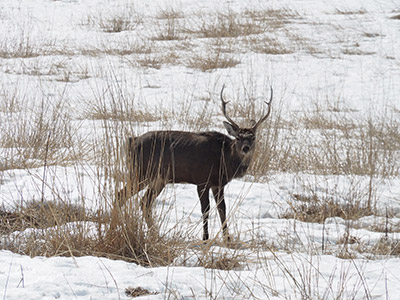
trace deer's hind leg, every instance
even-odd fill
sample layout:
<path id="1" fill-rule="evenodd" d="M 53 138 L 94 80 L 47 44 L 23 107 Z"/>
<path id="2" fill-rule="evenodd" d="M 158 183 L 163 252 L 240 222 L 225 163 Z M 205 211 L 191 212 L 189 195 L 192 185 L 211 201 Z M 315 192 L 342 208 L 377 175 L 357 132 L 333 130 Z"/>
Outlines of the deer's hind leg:
<path id="1" fill-rule="evenodd" d="M 152 214 L 152 208 L 154 201 L 164 188 L 165 187 L 167 183 L 165 180 L 166 179 L 158 178 L 149 182 L 147 190 L 145 194 L 142 198 L 141 201 L 141 208 L 146 222 L 149 229 L 154 226 L 154 224 Z"/>
<path id="2" fill-rule="evenodd" d="M 204 185 L 197 185 L 197 190 L 201 205 L 202 218 L 203 222 L 203 240 L 205 241 L 209 239 L 208 222 L 210 209 L 209 196 L 209 192 L 210 188 L 208 186 Z"/>
<path id="3" fill-rule="evenodd" d="M 216 203 L 221 222 L 221 227 L 222 225 L 224 239 L 226 239 L 229 243 L 230 241 L 230 236 L 229 236 L 227 223 L 226 216 L 226 208 L 224 196 L 224 187 L 222 186 L 214 186 L 216 187 L 212 187 L 213 196 L 214 196 Z"/>
<path id="4" fill-rule="evenodd" d="M 129 178 L 121 190 L 118 191 L 114 200 L 111 215 L 110 229 L 112 230 L 116 228 L 119 222 L 122 209 L 125 205 L 128 199 L 129 199 L 138 192 L 146 187 L 147 183 L 143 181 L 138 183 L 137 180 L 133 180 L 132 178 Z"/>

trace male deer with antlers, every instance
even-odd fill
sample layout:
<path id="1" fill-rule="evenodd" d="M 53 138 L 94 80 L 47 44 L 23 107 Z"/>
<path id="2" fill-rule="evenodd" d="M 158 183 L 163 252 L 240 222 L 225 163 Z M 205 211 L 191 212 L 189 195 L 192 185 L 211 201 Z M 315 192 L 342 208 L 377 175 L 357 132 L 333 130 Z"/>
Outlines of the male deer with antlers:
<path id="1" fill-rule="evenodd" d="M 224 121 L 223 123 L 227 131 L 233 138 L 215 131 L 196 133 L 180 131 L 153 131 L 134 138 L 129 138 L 128 155 L 129 178 L 123 189 L 118 193 L 111 223 L 112 228 L 118 215 L 115 211 L 119 210 L 132 195 L 147 187 L 146 193 L 141 200 L 141 207 L 148 226 L 152 225 L 151 207 L 154 200 L 160 193 L 167 183 L 188 183 L 197 185 L 197 192 L 200 199 L 203 222 L 203 240 L 209 239 L 208 222 L 210 206 L 209 199 L 209 192 L 211 188 L 215 199 L 222 226 L 224 237 L 229 240 L 228 228 L 226 220 L 226 208 L 224 196 L 224 186 L 234 178 L 238 178 L 244 176 L 251 162 L 254 152 L 257 128 L 270 116 L 273 93 L 272 87 L 270 100 L 266 102 L 268 109 L 265 115 L 257 122 L 253 121 L 253 126 L 249 128 L 241 128 L 227 115 L 226 108 L 227 102 L 223 98 L 224 84 L 220 94 L 222 105 L 222 111 L 228 122 Z"/>

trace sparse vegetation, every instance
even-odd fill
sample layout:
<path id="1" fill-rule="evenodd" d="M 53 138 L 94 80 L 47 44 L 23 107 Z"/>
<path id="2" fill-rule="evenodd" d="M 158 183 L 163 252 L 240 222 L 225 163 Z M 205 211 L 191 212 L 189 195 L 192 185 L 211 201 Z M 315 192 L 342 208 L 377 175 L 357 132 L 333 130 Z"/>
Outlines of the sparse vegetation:
<path id="1" fill-rule="evenodd" d="M 207 53 L 203 55 L 195 55 L 188 60 L 187 66 L 191 68 L 198 69 L 204 72 L 208 71 L 212 71 L 216 69 L 226 68 L 230 68 L 237 65 L 241 62 L 230 55 L 219 52 L 221 51 L 213 52 L 212 50 Z"/>
<path id="2" fill-rule="evenodd" d="M 355 220 L 365 216 L 368 216 L 374 214 L 372 208 L 367 206 L 366 201 L 361 201 L 365 199 L 343 199 L 344 201 L 335 200 L 331 198 L 329 199 L 320 199 L 315 194 L 310 196 L 294 194 L 289 202 L 290 210 L 283 214 L 281 217 L 291 219 L 295 219 L 304 222 L 309 222 L 324 223 L 327 218 L 338 217 L 347 220 Z"/>
<path id="3" fill-rule="evenodd" d="M 140 287 L 132 288 L 134 287 L 129 287 L 125 289 L 125 292 L 126 296 L 134 298 L 137 297 L 149 295 L 155 295 L 159 293 L 155 292 L 151 292 L 148 290 Z"/>
<path id="4" fill-rule="evenodd" d="M 29 32 L 21 31 L 19 35 L 16 39 L 7 38 L 0 41 L 0 58 L 30 58 L 48 54 L 51 51 L 47 50 L 53 45 L 49 44 L 47 46 L 45 42 L 38 44 L 36 39 L 31 36 Z"/>
<path id="5" fill-rule="evenodd" d="M 263 33 L 265 29 L 260 23 L 254 22 L 250 19 L 245 19 L 241 16 L 231 11 L 227 13 L 218 13 L 214 16 L 212 21 L 206 20 L 208 21 L 202 20 L 201 25 L 197 29 L 191 30 L 186 30 L 192 34 L 196 34 L 204 38 L 234 38 L 242 36 L 246 36 L 254 34 L 258 34 Z"/>
<path id="6" fill-rule="evenodd" d="M 95 28 L 98 28 L 103 31 L 109 33 L 117 33 L 125 31 L 131 31 L 135 29 L 142 21 L 142 17 L 131 7 L 127 7 L 123 10 L 114 12 L 109 12 L 104 14 L 100 13 L 97 15 L 88 15 L 86 19 L 82 21 L 82 25 L 84 25 Z"/>
<path id="7" fill-rule="evenodd" d="M 367 13 L 368 12 L 364 9 L 354 10 L 348 10 L 336 8 L 335 13 L 341 15 L 363 15 Z"/>
<path id="8" fill-rule="evenodd" d="M 7 109 L 8 118 L 2 122 L 4 131 L 0 138 L 0 147 L 4 149 L 6 160 L 1 162 L 3 164 L 2 169 L 27 168 L 33 168 L 42 165 L 44 161 L 48 165 L 60 164 L 80 160 L 85 154 L 85 147 L 82 147 L 80 137 L 77 133 L 80 125 L 76 123 L 73 124 L 70 116 L 65 109 L 63 99 L 54 103 L 50 103 L 47 99 L 42 99 L 38 107 L 33 108 L 25 107 L 15 111 L 18 105 L 25 105 L 24 101 L 10 99 Z"/>
<path id="9" fill-rule="evenodd" d="M 232 9 L 192 11 L 167 7 L 158 11 L 139 12 L 130 4 L 71 17 L 68 27 L 76 31 L 76 36 L 53 20 L 20 24 L 0 12 L 0 19 L 5 29 L 0 39 L 0 70 L 4 76 L 0 89 L 0 248 L 31 256 L 96 256 L 131 262 L 144 266 L 197 267 L 212 278 L 212 286 L 204 286 L 206 298 L 219 298 L 222 289 L 215 282 L 234 291 L 232 299 L 248 288 L 248 297 L 319 299 L 372 299 L 385 294 L 372 295 L 365 283 L 364 270 L 357 269 L 359 257 L 368 260 L 389 259 L 400 256 L 398 190 L 392 183 L 400 179 L 400 111 L 395 98 L 398 77 L 396 43 L 385 28 L 376 27 L 370 12 L 363 8 L 348 9 L 336 8 L 326 18 L 316 19 L 314 15 L 269 4 L 246 8 L 232 5 Z M 167 190 L 157 198 L 155 225 L 149 228 L 143 219 L 138 196 L 122 208 L 115 228 L 110 228 L 111 213 L 118 191 L 128 172 L 125 159 L 126 137 L 160 129 L 199 131 L 214 130 L 225 132 L 221 120 L 219 94 L 222 83 L 230 87 L 232 116 L 240 124 L 260 116 L 271 84 L 275 89 L 271 116 L 258 131 L 256 152 L 246 179 L 262 190 L 260 199 L 247 197 L 250 188 L 244 186 L 240 192 L 236 181 L 225 195 L 233 213 L 228 218 L 234 241 L 221 243 L 221 232 L 208 244 L 199 242 L 201 223 L 191 212 L 199 213 L 198 201 L 178 209 L 172 203 L 186 196 L 187 188 Z M 329 274 L 320 271 L 321 256 L 346 259 Z M 153 296 L 160 292 L 138 286 L 124 289 L 127 297 Z M 195 294 L 180 295 L 172 288 L 165 285 L 164 298 L 197 298 Z M 393 10 L 378 19 L 395 24 L 400 17 L 397 10 Z M 259 218 L 248 216 L 241 210 L 248 199 Z M 250 276 L 256 291 L 239 275 L 254 268 L 258 271 Z M 275 288 L 279 280 L 284 280 L 289 293 Z M 216 210 L 211 209 L 211 222 L 218 222 Z M 345 289 L 350 281 L 353 291 Z"/>

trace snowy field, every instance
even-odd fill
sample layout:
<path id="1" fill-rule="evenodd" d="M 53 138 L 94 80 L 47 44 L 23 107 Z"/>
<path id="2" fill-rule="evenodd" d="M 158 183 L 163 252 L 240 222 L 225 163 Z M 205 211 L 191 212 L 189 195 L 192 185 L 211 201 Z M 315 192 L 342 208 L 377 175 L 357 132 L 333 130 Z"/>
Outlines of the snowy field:
<path id="1" fill-rule="evenodd" d="M 103 0 L 1 0 L 0 8 L 0 299 L 126 299 L 139 296 L 143 299 L 397 299 L 400 289 L 400 7 L 395 1 L 293 1 L 232 1 L 157 0 L 153 1 Z M 274 92 L 272 115 L 260 130 L 254 162 L 247 176 L 228 183 L 225 195 L 232 244 L 223 243 L 219 220 L 212 200 L 209 244 L 201 244 L 202 233 L 200 203 L 194 185 L 168 185 L 156 200 L 155 215 L 159 216 L 161 240 L 154 248 L 164 248 L 157 260 L 148 238 L 143 253 L 151 257 L 140 261 L 100 246 L 107 239 L 108 217 L 117 186 L 126 172 L 121 154 L 127 135 L 137 136 L 150 130 L 225 131 L 219 97 L 223 84 L 230 114 L 243 126 L 261 116 L 272 85 Z M 46 203 L 49 215 L 31 217 L 32 204 Z M 81 208 L 85 213 L 84 217 L 75 211 Z"/>

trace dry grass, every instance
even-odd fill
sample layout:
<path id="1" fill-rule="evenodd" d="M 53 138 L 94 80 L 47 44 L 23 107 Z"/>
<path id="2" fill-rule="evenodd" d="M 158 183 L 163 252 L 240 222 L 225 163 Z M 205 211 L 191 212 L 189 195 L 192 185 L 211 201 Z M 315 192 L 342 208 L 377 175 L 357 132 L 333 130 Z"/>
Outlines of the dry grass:
<path id="1" fill-rule="evenodd" d="M 103 31 L 109 33 L 118 33 L 124 31 L 133 31 L 137 26 L 143 22 L 142 16 L 137 13 L 131 5 L 123 10 L 117 11 L 112 12 L 100 13 L 96 15 L 89 15 L 80 23 L 84 26 L 87 26 L 93 28 L 98 28 Z"/>
<path id="2" fill-rule="evenodd" d="M 342 53 L 346 55 L 363 55 L 361 56 L 368 55 L 373 55 L 377 53 L 373 51 L 366 51 L 356 48 L 346 48 L 342 50 Z"/>
<path id="3" fill-rule="evenodd" d="M 185 17 L 182 12 L 178 12 L 173 10 L 165 10 L 161 11 L 158 17 L 159 20 L 157 33 L 152 37 L 152 40 L 161 41 L 166 41 L 181 40 L 182 38 L 180 34 L 183 30 L 181 23 L 181 19 Z"/>
<path id="4" fill-rule="evenodd" d="M 125 212 L 126 218 L 121 218 L 118 228 L 112 231 L 108 230 L 109 217 L 107 213 L 100 211 L 93 214 L 88 214 L 85 209 L 74 205 L 57 204 L 53 202 L 35 202 L 14 212 L 0 211 L 0 230 L 3 237 L 0 248 L 31 256 L 81 256 L 92 255 L 132 261 L 142 265 L 167 265 L 171 263 L 179 251 L 179 239 L 160 236 L 154 231 L 147 231 L 141 215 L 129 212 Z M 23 234 L 15 235 L 11 232 L 23 232 Z"/>
<path id="5" fill-rule="evenodd" d="M 373 118 L 354 116 L 352 112 L 346 110 L 339 112 L 335 110 L 318 110 L 316 111 L 300 113 L 289 121 L 282 119 L 279 112 L 273 112 L 271 119 L 266 124 L 266 130 L 260 133 L 258 148 L 255 157 L 252 171 L 254 175 L 260 176 L 272 171 L 292 172 L 296 173 L 301 172 L 326 175 L 331 174 L 337 175 L 341 174 L 348 175 L 379 176 L 388 177 L 400 175 L 399 153 L 400 149 L 399 137 L 400 123 L 396 118 L 385 116 L 378 116 Z"/>
<path id="6" fill-rule="evenodd" d="M 54 48 L 54 42 L 42 41 L 38 43 L 37 39 L 33 38 L 30 33 L 31 32 L 21 31 L 17 38 L 7 38 L 0 41 L 0 58 L 5 58 L 9 59 L 14 58 L 28 58 L 37 57 L 41 55 L 46 55 L 53 51 L 50 50 Z"/>
<path id="7" fill-rule="evenodd" d="M 292 200 L 288 201 L 291 209 L 280 217 L 288 219 L 294 219 L 305 222 L 324 223 L 327 218 L 335 217 L 339 217 L 346 220 L 356 220 L 362 217 L 371 215 L 374 213 L 371 207 L 369 207 L 354 199 L 348 199 L 345 204 L 337 201 L 331 198 L 325 199 L 321 199 L 315 195 L 307 196 L 309 195 L 292 194 Z"/>
<path id="8" fill-rule="evenodd" d="M 37 190 L 42 190 L 42 200 L 24 204 L 13 211 L 2 211 L 0 225 L 2 237 L 0 248 L 32 256 L 87 256 L 85 255 L 108 257 L 114 259 L 121 259 L 147 266 L 170 265 L 182 248 L 180 234 L 172 229 L 161 231 L 165 223 L 160 219 L 155 219 L 155 225 L 149 229 L 145 223 L 137 201 L 133 201 L 121 209 L 115 228 L 110 229 L 110 214 L 108 208 L 113 206 L 114 198 L 115 184 L 121 173 L 118 168 L 123 163 L 119 163 L 120 143 L 115 143 L 114 134 L 118 127 L 111 127 L 106 130 L 107 139 L 98 148 L 96 155 L 99 157 L 97 175 L 107 179 L 108 183 L 99 182 L 97 198 L 100 204 L 97 211 L 92 212 L 83 206 L 71 204 L 65 205 L 72 200 L 68 190 L 59 189 L 48 186 L 48 182 L 58 182 L 58 178 L 42 178 L 43 183 L 38 183 Z M 82 192 L 76 200 L 80 203 L 84 203 L 86 195 Z M 113 121 L 104 120 L 104 126 L 114 125 Z M 45 199 L 44 197 L 43 185 L 48 187 Z"/>
<path id="9" fill-rule="evenodd" d="M 294 10 L 288 9 L 265 9 L 263 10 L 246 10 L 244 13 L 245 16 L 251 19 L 255 22 L 263 23 L 269 30 L 275 30 L 280 29 L 291 23 L 295 20 L 301 18 L 300 14 Z"/>
<path id="10" fill-rule="evenodd" d="M 54 194 L 54 202 L 42 201 L 28 202 L 12 211 L 0 210 L 0 231 L 3 237 L 0 247 L 28 255 L 63 256 L 95 255 L 136 262 L 145 266 L 170 265 L 187 250 L 187 235 L 175 230 L 165 230 L 165 219 L 156 220 L 155 228 L 147 228 L 138 205 L 134 200 L 122 209 L 116 228 L 110 229 L 110 208 L 114 200 L 115 190 L 122 173 L 119 150 L 127 133 L 132 134 L 133 123 L 162 121 L 175 126 L 178 119 L 181 126 L 197 132 L 215 126 L 209 100 L 195 113 L 193 103 L 177 108 L 175 113 L 168 115 L 163 111 L 152 111 L 144 105 L 147 99 L 128 92 L 136 89 L 124 87 L 119 78 L 110 76 L 104 89 L 93 90 L 94 100 L 85 100 L 86 109 L 80 117 L 85 121 L 93 119 L 101 132 L 98 137 L 89 139 L 91 152 L 100 183 L 94 197 L 105 206 L 95 212 L 88 211 L 84 206 L 69 204 L 70 195 Z M 323 196 L 311 193 L 293 194 L 289 200 L 290 210 L 281 216 L 308 222 L 324 223 L 327 218 L 338 217 L 351 221 L 376 213 L 372 207 L 376 198 L 373 178 L 400 176 L 400 124 L 394 117 L 354 118 L 352 112 L 331 107 L 313 111 L 305 111 L 283 117 L 279 103 L 273 103 L 273 113 L 261 128 L 256 152 L 250 173 L 257 180 L 262 180 L 273 172 L 284 172 L 320 174 L 343 174 L 352 177 L 359 175 L 372 179 L 370 189 L 359 195 L 349 193 L 349 197 L 341 201 L 332 196 L 333 191 Z M 233 68 L 240 63 L 237 54 L 241 47 L 234 48 L 236 43 L 244 43 L 254 52 L 270 55 L 288 54 L 307 46 L 307 41 L 294 33 L 288 35 L 285 26 L 301 17 L 296 11 L 267 9 L 262 11 L 215 13 L 211 19 L 196 16 L 195 25 L 184 28 L 185 17 L 181 12 L 170 10 L 161 11 L 158 16 L 158 30 L 139 42 L 127 40 L 118 44 L 113 43 L 94 48 L 81 49 L 76 53 L 95 57 L 103 55 L 119 56 L 139 69 L 148 68 L 161 69 L 164 65 L 179 64 L 204 72 L 224 68 Z M 19 92 L 1 92 L 0 111 L 11 118 L 0 122 L 5 131 L 1 133 L 0 145 L 4 150 L 6 161 L 0 161 L 0 170 L 23 168 L 29 172 L 29 168 L 51 164 L 65 165 L 73 161 L 84 162 L 87 146 L 76 133 L 80 131 L 80 123 L 75 121 L 61 100 L 50 103 L 45 101 L 26 116 L 25 104 Z M 28 35 L 21 34 L 19 41 L 5 40 L 0 46 L 0 58 L 30 58 L 55 52 L 53 45 L 35 44 Z M 136 30 L 143 20 L 138 14 L 116 13 L 109 16 L 88 17 L 86 25 L 108 33 Z M 242 268 L 247 261 L 240 251 L 213 253 L 209 247 L 205 252 L 198 252 L 198 266 L 210 269 L 233 270 Z M 399 241 L 386 238 L 371 246 L 362 245 L 355 237 L 348 236 L 337 243 L 359 245 L 359 252 L 381 255 L 400 255 Z M 255 98 L 247 97 L 244 102 L 235 104 L 233 117 L 244 120 L 258 116 Z M 67 69 L 62 60 L 57 67 L 50 66 L 47 73 L 40 73 L 42 68 L 32 68 L 33 75 L 61 75 L 55 80 L 72 83 L 75 79 L 74 72 Z M 140 288 L 127 288 L 127 295 L 133 297 L 153 294 Z M 348 55 L 372 55 L 352 48 L 343 50 Z M 338 15 L 358 15 L 366 12 L 336 11 Z M 198 43 L 208 48 L 204 53 L 196 54 Z M 267 249 L 259 243 L 254 243 L 257 252 Z M 192 37 L 202 37 L 200 41 L 188 43 Z M 340 255 L 348 258 L 352 256 L 344 250 Z M 87 78 L 88 71 L 83 70 L 81 78 Z M 372 34 L 364 34 L 368 38 L 377 37 Z M 274 30 L 272 37 L 264 34 Z M 16 231 L 24 231 L 17 238 Z M 289 252 L 294 250 L 288 246 L 285 250 Z M 277 249 L 267 247 L 272 252 Z M 277 37 L 282 35 L 286 41 Z"/>
<path id="11" fill-rule="evenodd" d="M 157 292 L 152 292 L 146 289 L 139 287 L 134 287 L 136 288 L 130 287 L 129 287 L 125 289 L 125 295 L 129 297 L 135 298 L 136 297 L 146 296 L 151 295 L 156 295 L 159 293 Z"/>
<path id="12" fill-rule="evenodd" d="M 14 211 L 7 211 L 3 209 L 0 210 L 0 235 L 9 234 L 16 231 L 22 231 L 28 228 L 34 228 L 43 229 L 56 226 L 60 226 L 70 222 L 90 221 L 94 218 L 88 214 L 83 207 L 69 203 L 49 201 L 43 199 L 43 201 L 31 201 L 20 207 L 16 207 Z"/>
<path id="13" fill-rule="evenodd" d="M 200 266 L 208 269 L 229 270 L 236 270 L 242 268 L 242 264 L 245 260 L 244 255 L 236 253 L 233 254 L 225 252 L 226 253 L 220 253 L 216 255 L 212 253 L 204 253 L 199 257 L 199 261 L 198 266 Z"/>
<path id="14" fill-rule="evenodd" d="M 177 53 L 173 51 L 168 51 L 168 50 L 162 54 L 156 54 L 150 53 L 143 56 L 139 56 L 134 60 L 133 65 L 139 65 L 139 67 L 146 68 L 160 69 L 165 65 L 179 65 L 181 60 Z"/>
<path id="15" fill-rule="evenodd" d="M 277 39 L 275 38 L 264 37 L 260 38 L 256 38 L 252 39 L 248 42 L 251 50 L 257 53 L 276 55 L 281 55 L 293 53 L 295 51 L 289 46 L 288 46 L 286 42 L 281 42 Z"/>
<path id="16" fill-rule="evenodd" d="M 136 40 L 132 41 L 128 39 L 124 41 L 116 44 L 109 45 L 111 44 L 105 44 L 98 47 L 89 47 L 80 49 L 79 53 L 88 56 L 95 57 L 103 55 L 122 56 L 137 55 L 146 54 L 150 54 L 154 46 L 151 42 L 141 40 L 137 41 Z"/>
<path id="17" fill-rule="evenodd" d="M 183 12 L 179 10 L 177 10 L 173 8 L 167 8 L 159 11 L 156 17 L 159 19 L 163 20 L 178 19 L 183 19 L 185 16 Z"/>
<path id="18" fill-rule="evenodd" d="M 372 254 L 371 260 L 372 258 L 373 260 L 376 255 L 381 256 L 400 256 L 400 240 L 392 239 L 387 237 L 383 237 L 375 243 L 366 247 L 362 247 L 362 245 L 360 245 L 359 252 L 362 253 L 367 253 Z"/>
<path id="19" fill-rule="evenodd" d="M 118 84 L 113 83 L 111 80 L 107 88 L 99 90 L 93 90 L 94 99 L 87 102 L 87 109 L 82 117 L 82 118 L 94 120 L 101 120 L 105 122 L 109 121 L 130 122 L 150 122 L 157 121 L 159 117 L 153 112 L 149 111 L 141 105 L 135 94 L 133 94 L 124 87 Z M 112 126 L 107 123 L 106 126 Z"/>
<path id="20" fill-rule="evenodd" d="M 210 50 L 203 55 L 196 54 L 189 58 L 186 65 L 187 67 L 201 70 L 202 72 L 211 71 L 217 69 L 226 68 L 230 68 L 234 67 L 241 62 L 235 58 L 231 55 L 223 53 L 220 51 L 215 51 Z"/>
<path id="21" fill-rule="evenodd" d="M 363 15 L 369 12 L 366 11 L 368 10 L 363 9 L 355 10 L 348 10 L 336 8 L 335 11 L 336 14 L 343 15 Z"/>
<path id="22" fill-rule="evenodd" d="M 50 165 L 61 164 L 82 159 L 86 151 L 82 145 L 82 141 L 78 133 L 80 123 L 72 123 L 72 119 L 65 111 L 63 99 L 59 101 L 51 104 L 46 100 L 42 100 L 41 105 L 30 112 L 28 107 L 16 112 L 12 112 L 16 104 L 11 101 L 7 109 L 11 110 L 9 117 L 4 121 L 3 125 L 5 129 L 0 137 L 0 147 L 4 148 L 8 159 L 2 169 L 6 169 L 36 167 L 45 164 Z"/>
<path id="23" fill-rule="evenodd" d="M 241 36 L 245 36 L 262 33 L 265 29 L 262 25 L 252 21 L 251 19 L 243 19 L 240 15 L 231 11 L 227 13 L 217 13 L 213 19 L 210 23 L 203 21 L 199 28 L 191 33 L 197 34 L 205 38 L 236 38 Z"/>

